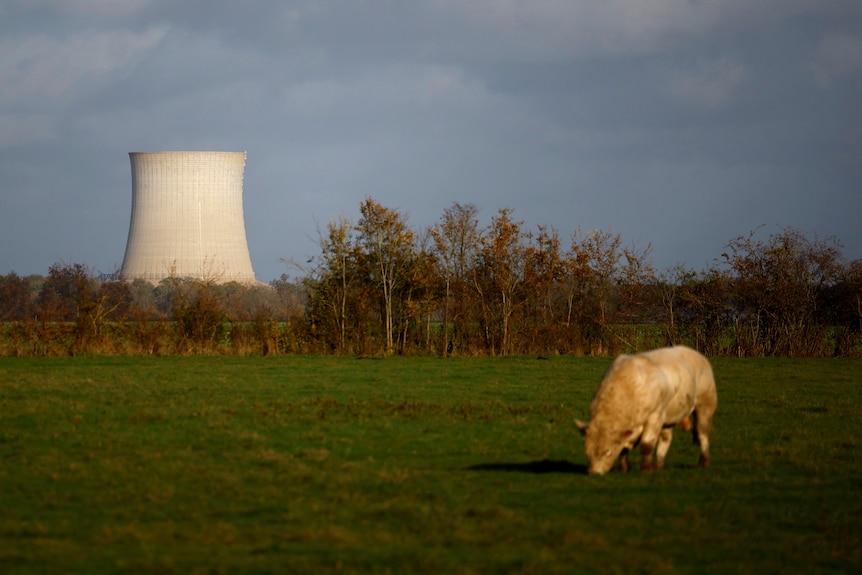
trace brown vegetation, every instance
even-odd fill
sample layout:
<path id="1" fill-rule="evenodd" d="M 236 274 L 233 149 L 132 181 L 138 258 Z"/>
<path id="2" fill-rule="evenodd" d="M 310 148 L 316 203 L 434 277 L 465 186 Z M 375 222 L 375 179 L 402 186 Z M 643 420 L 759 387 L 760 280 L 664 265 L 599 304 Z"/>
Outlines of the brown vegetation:
<path id="1" fill-rule="evenodd" d="M 293 353 L 474 355 L 575 354 L 610 355 L 683 342 L 711 356 L 825 356 L 858 354 L 862 329 L 862 260 L 844 261 L 837 238 L 809 238 L 796 229 L 784 229 L 760 241 L 754 233 L 732 239 L 714 265 L 702 272 L 682 266 L 657 274 L 652 266 L 652 248 L 623 247 L 621 235 L 610 230 L 576 231 L 566 240 L 555 229 L 540 226 L 532 232 L 507 209 L 500 209 L 487 228 L 480 228 L 475 205 L 454 203 L 432 229 L 415 232 L 403 214 L 367 198 L 360 206 L 361 218 L 355 226 L 346 217 L 331 221 L 319 239 L 320 253 L 294 282 L 284 275 L 267 286 L 168 278 L 155 287 L 145 282 L 98 281 L 82 264 L 52 265 L 47 277 L 0 276 L 0 355 L 135 354 L 274 354 Z"/>

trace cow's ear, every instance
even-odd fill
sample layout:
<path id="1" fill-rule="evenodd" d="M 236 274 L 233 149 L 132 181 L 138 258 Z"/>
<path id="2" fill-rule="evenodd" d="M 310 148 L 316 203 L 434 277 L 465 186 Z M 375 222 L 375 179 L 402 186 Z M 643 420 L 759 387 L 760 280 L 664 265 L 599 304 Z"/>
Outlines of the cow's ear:
<path id="1" fill-rule="evenodd" d="M 581 435 L 585 435 L 587 431 L 589 424 L 576 419 L 575 423 L 579 430 L 581 434 Z"/>

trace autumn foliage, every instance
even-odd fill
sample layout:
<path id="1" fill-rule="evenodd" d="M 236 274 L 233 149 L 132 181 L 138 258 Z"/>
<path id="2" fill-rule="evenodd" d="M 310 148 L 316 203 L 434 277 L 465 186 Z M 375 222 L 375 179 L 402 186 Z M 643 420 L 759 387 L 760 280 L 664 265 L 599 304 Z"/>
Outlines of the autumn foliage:
<path id="1" fill-rule="evenodd" d="M 862 260 L 845 261 L 837 238 L 811 238 L 794 229 L 783 229 L 762 240 L 763 230 L 731 239 L 709 269 L 696 270 L 681 266 L 657 273 L 652 263 L 652 247 L 624 246 L 620 232 L 576 229 L 566 237 L 545 225 L 529 230 L 510 209 L 500 209 L 483 228 L 475 205 L 453 203 L 430 229 L 412 230 L 404 213 L 367 198 L 360 205 L 358 222 L 341 215 L 319 231 L 319 254 L 300 267 L 297 280 L 285 275 L 267 285 L 218 284 L 217 279 L 168 278 L 157 285 L 100 280 L 80 264 L 55 264 L 46 277 L 0 276 L 0 355 L 48 355 L 90 353 L 159 354 L 223 353 L 234 354 L 324 353 L 367 355 L 526 355 L 575 354 L 610 355 L 683 342 L 710 355 L 759 356 L 826 356 L 859 354 L 862 331 Z"/>

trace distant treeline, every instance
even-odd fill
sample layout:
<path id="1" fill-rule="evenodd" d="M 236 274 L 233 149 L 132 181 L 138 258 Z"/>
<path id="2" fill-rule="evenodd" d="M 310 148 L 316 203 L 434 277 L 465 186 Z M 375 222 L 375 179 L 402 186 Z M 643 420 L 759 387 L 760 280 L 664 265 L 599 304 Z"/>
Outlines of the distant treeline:
<path id="1" fill-rule="evenodd" d="M 699 271 L 682 266 L 656 273 L 652 264 L 652 248 L 624 247 L 619 232 L 575 230 L 564 242 L 554 228 L 525 229 L 509 209 L 500 209 L 485 229 L 479 226 L 475 205 L 454 203 L 433 228 L 418 232 L 410 228 L 404 215 L 369 198 L 360 204 L 360 218 L 355 224 L 345 217 L 333 220 L 319 234 L 320 253 L 301 269 L 297 280 L 283 276 L 267 285 L 220 284 L 217 277 L 198 279 L 167 278 L 155 287 L 147 282 L 101 281 L 82 264 L 54 264 L 46 276 L 0 275 L 0 355 L 137 354 L 283 354 L 287 353 L 469 355 L 613 354 L 683 342 L 713 356 L 826 356 L 859 355 L 862 332 L 862 260 L 845 261 L 838 238 L 811 238 L 789 227 L 762 241 L 751 235 L 732 238 L 711 268 Z"/>

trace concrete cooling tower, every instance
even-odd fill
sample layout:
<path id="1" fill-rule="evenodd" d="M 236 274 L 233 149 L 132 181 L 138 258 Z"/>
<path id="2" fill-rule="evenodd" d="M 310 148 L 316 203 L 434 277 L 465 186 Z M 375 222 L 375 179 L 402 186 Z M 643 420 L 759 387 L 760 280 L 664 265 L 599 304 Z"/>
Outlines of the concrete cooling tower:
<path id="1" fill-rule="evenodd" d="M 246 239 L 242 198 L 246 152 L 134 152 L 130 155 L 132 180 L 132 207 L 128 239 L 120 276 L 124 280 L 143 279 L 155 284 L 168 277 L 203 280 L 218 283 L 232 282 L 250 283 L 255 281 Z"/>

